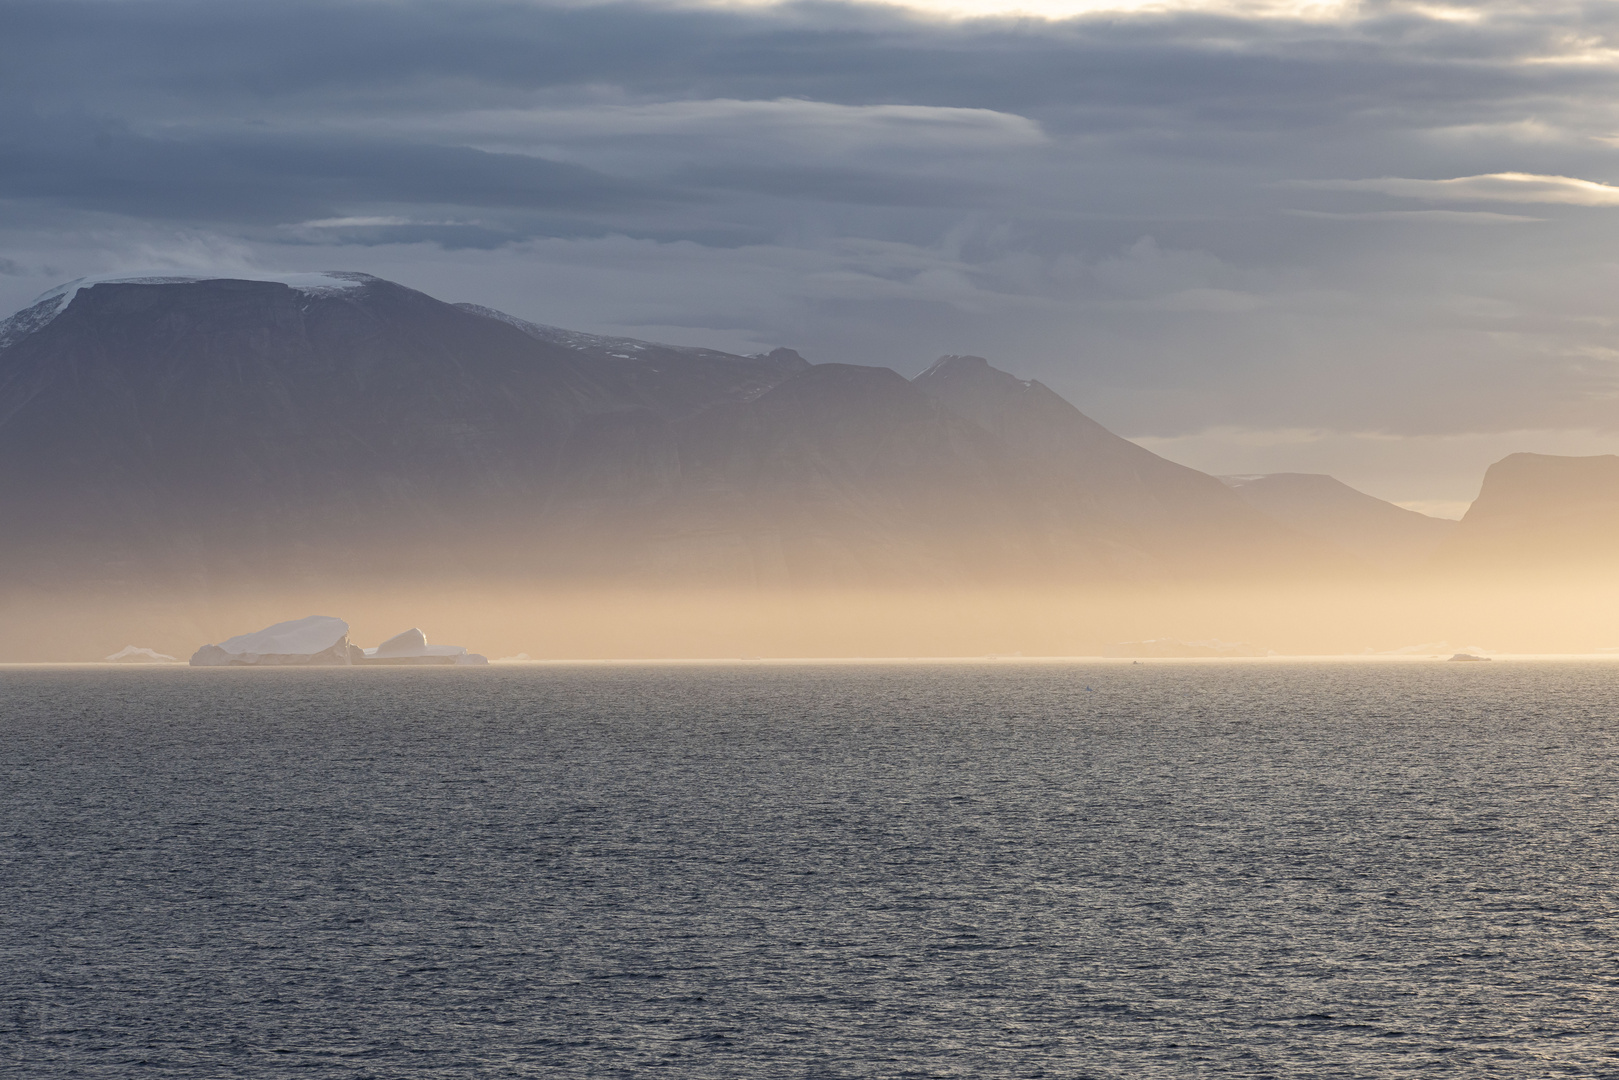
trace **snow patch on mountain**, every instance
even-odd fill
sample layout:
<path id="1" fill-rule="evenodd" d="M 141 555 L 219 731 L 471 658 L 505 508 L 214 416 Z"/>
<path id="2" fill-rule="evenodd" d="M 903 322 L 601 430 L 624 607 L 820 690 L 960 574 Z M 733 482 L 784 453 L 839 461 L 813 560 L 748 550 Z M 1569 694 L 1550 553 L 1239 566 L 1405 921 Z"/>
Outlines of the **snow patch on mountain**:
<path id="1" fill-rule="evenodd" d="M 538 340 L 576 350 L 597 349 L 642 352 L 649 348 L 678 348 L 634 339 L 599 336 L 532 322 L 483 305 L 459 303 L 456 308 L 511 325 Z"/>
<path id="2" fill-rule="evenodd" d="M 796 352 L 786 349 L 776 349 L 769 353 L 746 356 L 695 346 L 680 346 L 629 338 L 595 335 L 532 322 L 486 306 L 469 303 L 456 303 L 454 307 L 471 313 L 505 323 L 540 341 L 578 351 L 599 350 L 618 360 L 646 359 L 648 353 L 662 353 L 671 352 L 695 358 L 719 359 L 728 361 L 768 359 L 784 366 L 808 365 Z"/>
<path id="3" fill-rule="evenodd" d="M 0 349 L 3 349 L 41 329 L 59 314 L 65 305 L 57 298 L 53 297 L 35 303 L 0 322 Z"/>

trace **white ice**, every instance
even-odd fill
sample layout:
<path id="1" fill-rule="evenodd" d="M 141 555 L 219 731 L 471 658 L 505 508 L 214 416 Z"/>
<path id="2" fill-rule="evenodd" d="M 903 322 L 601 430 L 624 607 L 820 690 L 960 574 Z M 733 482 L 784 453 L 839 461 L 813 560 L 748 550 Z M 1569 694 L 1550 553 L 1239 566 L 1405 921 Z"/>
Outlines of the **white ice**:
<path id="1" fill-rule="evenodd" d="M 428 645 L 424 634 L 419 628 L 411 628 L 385 641 L 375 648 L 363 650 L 366 657 L 383 658 L 439 656 L 465 656 L 468 651 L 465 647 L 446 645 Z"/>
<path id="2" fill-rule="evenodd" d="M 347 637 L 349 626 L 343 619 L 326 616 L 311 616 L 306 618 L 279 623 L 257 632 L 235 636 L 218 644 L 219 648 L 233 655 L 249 654 L 264 655 L 315 655 L 331 648 Z"/>
<path id="3" fill-rule="evenodd" d="M 173 663 L 177 662 L 175 657 L 159 653 L 149 648 L 144 648 L 128 645 L 119 651 L 106 657 L 106 662 L 129 663 Z"/>

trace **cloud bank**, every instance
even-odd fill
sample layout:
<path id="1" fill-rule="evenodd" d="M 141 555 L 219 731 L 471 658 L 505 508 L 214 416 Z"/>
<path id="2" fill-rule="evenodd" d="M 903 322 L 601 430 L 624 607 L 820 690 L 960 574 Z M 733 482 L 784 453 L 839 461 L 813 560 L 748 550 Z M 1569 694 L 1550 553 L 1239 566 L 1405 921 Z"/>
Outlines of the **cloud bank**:
<path id="1" fill-rule="evenodd" d="M 1302 182 L 1295 186 L 1334 190 L 1372 192 L 1404 198 L 1449 202 L 1553 203 L 1578 206 L 1605 207 L 1619 206 L 1619 187 L 1593 181 L 1563 176 L 1547 176 L 1524 173 L 1496 173 L 1436 180 L 1392 178 Z"/>

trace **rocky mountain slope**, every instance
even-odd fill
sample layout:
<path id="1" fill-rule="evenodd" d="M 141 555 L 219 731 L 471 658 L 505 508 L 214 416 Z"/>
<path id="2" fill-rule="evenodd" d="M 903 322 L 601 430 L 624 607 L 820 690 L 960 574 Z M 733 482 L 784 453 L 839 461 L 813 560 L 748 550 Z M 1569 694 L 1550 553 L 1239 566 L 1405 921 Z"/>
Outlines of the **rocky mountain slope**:
<path id="1" fill-rule="evenodd" d="M 1459 526 L 1455 521 L 1430 517 L 1368 495 L 1324 474 L 1278 473 L 1265 475 L 1221 477 L 1246 503 L 1299 533 L 1330 543 L 1373 565 L 1391 570 L 1415 568 L 1427 563 Z"/>

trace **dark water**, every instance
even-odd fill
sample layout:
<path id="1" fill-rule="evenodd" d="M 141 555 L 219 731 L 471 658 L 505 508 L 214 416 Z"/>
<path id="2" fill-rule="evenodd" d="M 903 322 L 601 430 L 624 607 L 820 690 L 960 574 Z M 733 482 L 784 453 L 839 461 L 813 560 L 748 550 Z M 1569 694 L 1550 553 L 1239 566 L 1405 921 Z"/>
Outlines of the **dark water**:
<path id="1" fill-rule="evenodd" d="M 0 670 L 0 1071 L 9 1076 L 1334 1077 L 1619 1076 L 1619 665 L 1481 665 L 540 668 L 436 671 Z"/>

